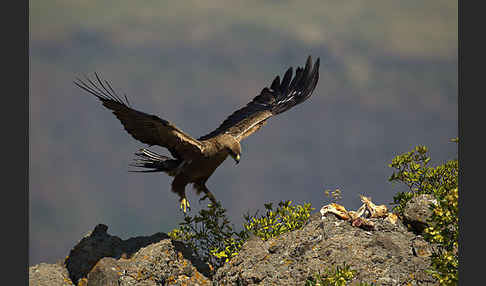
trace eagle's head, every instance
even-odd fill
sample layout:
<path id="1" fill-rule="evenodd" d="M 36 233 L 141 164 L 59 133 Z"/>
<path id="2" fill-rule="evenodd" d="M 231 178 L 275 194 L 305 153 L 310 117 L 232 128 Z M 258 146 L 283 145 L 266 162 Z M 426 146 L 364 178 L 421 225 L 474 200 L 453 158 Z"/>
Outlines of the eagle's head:
<path id="1" fill-rule="evenodd" d="M 235 148 L 228 147 L 228 152 L 231 157 L 235 160 L 236 164 L 238 164 L 240 160 L 241 152 L 241 148 L 239 143 Z"/>
<path id="2" fill-rule="evenodd" d="M 225 136 L 224 145 L 226 150 L 231 157 L 235 160 L 236 164 L 238 164 L 240 160 L 241 152 L 241 146 L 239 142 L 232 136 L 228 135 L 229 136 Z"/>

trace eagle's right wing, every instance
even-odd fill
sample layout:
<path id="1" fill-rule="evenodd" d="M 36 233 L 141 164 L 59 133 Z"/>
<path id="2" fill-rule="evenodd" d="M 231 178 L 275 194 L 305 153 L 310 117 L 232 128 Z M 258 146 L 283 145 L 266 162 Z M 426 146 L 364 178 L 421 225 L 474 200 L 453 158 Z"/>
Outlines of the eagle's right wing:
<path id="1" fill-rule="evenodd" d="M 173 156 L 179 159 L 192 159 L 194 155 L 203 153 L 203 144 L 178 128 L 168 121 L 155 116 L 131 108 L 126 95 L 124 100 L 118 96 L 108 81 L 100 79 L 99 75 L 95 72 L 96 82 L 88 78 L 84 81 L 80 79 L 74 82 L 77 86 L 97 97 L 105 107 L 111 110 L 123 125 L 126 131 L 134 138 L 148 145 L 157 145 L 167 148 Z"/>
<path id="2" fill-rule="evenodd" d="M 319 66 L 320 62 L 319 57 L 316 61 L 313 66 L 311 57 L 309 56 L 306 62 L 305 68 L 297 68 L 294 78 L 291 66 L 286 72 L 281 82 L 279 75 L 275 78 L 270 87 L 266 87 L 244 107 L 232 113 L 218 128 L 206 135 L 199 138 L 199 140 L 206 140 L 223 133 L 231 135 L 239 141 L 247 137 L 262 127 L 270 117 L 284 112 L 308 99 L 312 94 L 317 84 L 319 77 Z"/>

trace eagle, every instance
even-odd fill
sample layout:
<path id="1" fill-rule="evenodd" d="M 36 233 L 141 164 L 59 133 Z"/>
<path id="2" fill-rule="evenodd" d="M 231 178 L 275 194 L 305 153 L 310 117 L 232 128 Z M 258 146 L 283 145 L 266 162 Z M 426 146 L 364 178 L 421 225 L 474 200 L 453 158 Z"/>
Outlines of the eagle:
<path id="1" fill-rule="evenodd" d="M 239 164 L 241 156 L 241 141 L 261 128 L 269 118 L 286 111 L 308 99 L 312 94 L 318 82 L 320 58 L 313 64 L 312 57 L 308 56 L 305 67 L 297 67 L 294 76 L 292 67 L 288 68 L 282 79 L 277 75 L 269 87 L 265 87 L 245 106 L 235 111 L 221 123 L 219 127 L 207 134 L 196 139 L 170 122 L 155 115 L 142 112 L 132 108 L 126 96 L 121 97 L 115 90 L 109 82 L 101 78 L 99 74 L 95 72 L 95 78 L 91 79 L 86 76 L 84 80 L 77 78 L 74 82 L 77 86 L 100 100 L 103 106 L 112 111 L 121 123 L 126 131 L 135 139 L 150 146 L 157 145 L 168 149 L 172 157 L 161 155 L 144 148 L 137 151 L 135 161 L 130 165 L 137 167 L 140 172 L 163 172 L 174 178 L 171 184 L 171 190 L 179 196 L 180 207 L 185 213 L 189 205 L 185 192 L 186 185 L 193 184 L 197 194 L 205 193 L 201 200 L 208 198 L 213 204 L 217 202 L 214 196 L 206 186 L 207 181 L 213 173 L 229 155 Z"/>

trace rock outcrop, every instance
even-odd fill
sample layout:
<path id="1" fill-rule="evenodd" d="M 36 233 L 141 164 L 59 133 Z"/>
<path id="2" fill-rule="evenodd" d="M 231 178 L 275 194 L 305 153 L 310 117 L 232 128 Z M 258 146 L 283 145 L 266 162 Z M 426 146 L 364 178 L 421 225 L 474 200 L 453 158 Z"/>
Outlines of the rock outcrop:
<path id="1" fill-rule="evenodd" d="M 354 281 L 373 283 L 381 285 L 433 285 L 433 280 L 425 271 L 430 265 L 429 257 L 431 252 L 430 245 L 420 237 L 410 232 L 400 222 L 395 225 L 383 219 L 371 219 L 375 226 L 375 230 L 369 231 L 352 226 L 348 221 L 341 220 L 332 215 L 321 218 L 319 214 L 313 216 L 308 224 L 302 229 L 287 233 L 264 242 L 259 239 L 253 239 L 245 244 L 239 255 L 218 270 L 213 280 L 219 285 L 304 285 L 307 278 L 326 269 L 341 266 L 345 263 L 358 272 Z"/>
<path id="2" fill-rule="evenodd" d="M 405 206 L 403 213 L 403 222 L 409 225 L 412 230 L 417 233 L 422 233 L 428 225 L 428 220 L 432 214 L 431 205 L 437 205 L 437 200 L 433 198 L 433 196 L 427 194 L 423 194 L 412 198 Z"/>
<path id="3" fill-rule="evenodd" d="M 92 286 L 113 285 L 129 286 L 134 285 L 209 285 L 210 281 L 208 277 L 211 270 L 209 266 L 192 255 L 192 250 L 180 242 L 171 240 L 166 233 L 157 233 L 151 236 L 136 237 L 125 240 L 108 234 L 106 225 L 101 224 L 96 226 L 94 230 L 80 241 L 70 252 L 64 263 L 52 264 L 42 263 L 29 268 L 29 285 L 88 285 Z"/>
<path id="4" fill-rule="evenodd" d="M 193 255 L 193 251 L 180 242 L 171 240 L 166 233 L 157 233 L 151 236 L 133 238 L 126 240 L 108 234 L 106 225 L 99 225 L 73 248 L 63 263 L 51 264 L 43 263 L 29 267 L 29 285 L 211 285 L 304 285 L 307 278 L 345 263 L 357 272 L 350 286 L 363 281 L 380 285 L 436 285 L 431 276 L 424 271 L 430 267 L 430 259 L 433 249 L 431 245 L 423 239 L 417 231 L 412 232 L 399 220 L 395 222 L 385 218 L 368 218 L 374 228 L 360 227 L 331 213 L 322 216 L 319 212 L 315 212 L 304 227 L 264 242 L 256 237 L 250 238 L 244 245 L 239 254 L 214 273 L 212 268 Z M 418 214 L 419 223 L 423 223 L 427 220 Z M 413 219 L 413 210 L 411 214 L 407 219 Z"/>

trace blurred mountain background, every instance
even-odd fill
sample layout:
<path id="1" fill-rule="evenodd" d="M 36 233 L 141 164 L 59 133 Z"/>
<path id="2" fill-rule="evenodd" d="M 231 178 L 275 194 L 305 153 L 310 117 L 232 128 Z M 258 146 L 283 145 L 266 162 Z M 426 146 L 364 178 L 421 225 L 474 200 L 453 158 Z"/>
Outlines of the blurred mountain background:
<path id="1" fill-rule="evenodd" d="M 457 144 L 448 141 L 457 136 L 458 42 L 458 9 L 456 1 L 332 1 L 328 0 L 300 1 L 132 1 L 124 0 L 86 1 L 47 0 L 30 2 L 30 70 L 29 265 L 45 262 L 52 263 L 67 256 L 71 246 L 98 223 L 108 224 L 111 232 L 123 238 L 171 231 L 183 218 L 176 195 L 170 191 L 171 178 L 163 174 L 140 174 L 127 172 L 135 151 L 145 146 L 126 133 L 119 121 L 94 98 L 73 85 L 74 78 L 99 72 L 121 93 L 126 94 L 134 108 L 168 120 L 196 138 L 217 127 L 233 111 L 243 106 L 289 67 L 303 66 L 308 55 L 321 58 L 320 80 L 312 97 L 300 106 L 269 120 L 266 126 L 243 142 L 242 160 L 237 166 L 230 160 L 225 161 L 208 182 L 208 186 L 227 210 L 236 226 L 242 222 L 242 213 L 264 208 L 263 203 L 290 199 L 297 203 L 310 202 L 316 209 L 329 200 L 323 189 L 340 189 L 344 198 L 339 202 L 351 210 L 360 206 L 359 194 L 370 196 L 376 204 L 391 203 L 394 194 L 404 188 L 387 182 L 392 170 L 388 165 L 393 157 L 420 144 L 429 146 L 433 164 L 457 157 Z M 207 201 L 200 204 L 192 188 L 187 190 L 193 213 L 197 212 Z M 153 151 L 167 153 L 163 148 L 151 147 Z"/>

